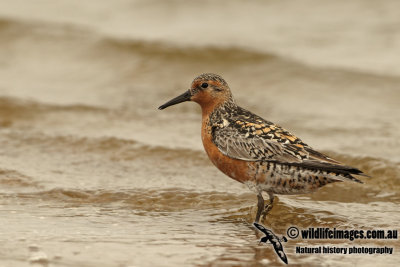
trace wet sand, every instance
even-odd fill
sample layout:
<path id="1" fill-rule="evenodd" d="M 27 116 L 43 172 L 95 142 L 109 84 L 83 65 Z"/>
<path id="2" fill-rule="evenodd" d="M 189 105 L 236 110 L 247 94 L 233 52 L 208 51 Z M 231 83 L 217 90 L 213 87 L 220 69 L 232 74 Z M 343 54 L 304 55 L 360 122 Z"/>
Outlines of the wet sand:
<path id="1" fill-rule="evenodd" d="M 258 246 L 259 237 L 251 225 L 256 210 L 256 196 L 244 186 L 223 175 L 211 164 L 202 148 L 200 133 L 200 109 L 195 103 L 185 103 L 161 112 L 156 107 L 187 89 L 195 76 L 203 72 L 214 72 L 222 75 L 229 84 L 238 104 L 288 129 L 313 147 L 347 164 L 361 169 L 372 178 L 361 178 L 366 183 L 338 183 L 326 186 L 314 194 L 281 197 L 264 224 L 279 235 L 285 235 L 288 227 L 333 227 L 347 229 L 399 229 L 400 180 L 400 92 L 399 33 L 396 12 L 400 7 L 396 1 L 342 1 L 322 4 L 318 1 L 299 1 L 294 4 L 284 1 L 253 1 L 244 7 L 238 2 L 224 2 L 181 5 L 180 1 L 120 1 L 110 4 L 106 1 L 71 1 L 27 3 L 4 0 L 0 13 L 0 266 L 282 266 L 270 245 Z M 396 266 L 399 260 L 399 243 L 391 240 L 331 241 L 291 239 L 283 245 L 292 266 L 376 266 Z M 394 247 L 394 255 L 341 255 L 295 254 L 295 246 L 316 246 L 321 244 L 349 247 L 357 245 Z M 198 9 L 205 21 L 189 20 Z M 215 10 L 226 6 L 227 12 L 218 17 Z M 334 11 L 340 16 L 327 16 Z"/>

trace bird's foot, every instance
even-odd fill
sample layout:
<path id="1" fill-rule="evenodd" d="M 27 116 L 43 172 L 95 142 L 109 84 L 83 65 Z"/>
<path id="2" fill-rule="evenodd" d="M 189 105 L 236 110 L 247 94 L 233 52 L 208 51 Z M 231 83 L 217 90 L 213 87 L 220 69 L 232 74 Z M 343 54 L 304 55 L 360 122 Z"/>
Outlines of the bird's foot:
<path id="1" fill-rule="evenodd" d="M 262 218 L 262 220 L 265 220 L 267 215 L 268 215 L 268 213 L 272 210 L 273 206 L 273 201 L 271 201 L 271 202 L 266 205 L 265 205 L 264 209 L 261 214 Z"/>

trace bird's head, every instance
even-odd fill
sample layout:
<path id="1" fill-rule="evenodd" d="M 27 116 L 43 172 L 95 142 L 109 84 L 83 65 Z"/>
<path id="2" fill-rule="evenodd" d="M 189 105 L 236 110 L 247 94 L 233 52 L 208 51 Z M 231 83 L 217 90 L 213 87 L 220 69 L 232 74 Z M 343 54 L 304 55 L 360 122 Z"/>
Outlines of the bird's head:
<path id="1" fill-rule="evenodd" d="M 231 92 L 229 87 L 225 80 L 220 76 L 216 74 L 209 73 L 205 73 L 200 75 L 194 79 L 189 90 L 182 94 L 174 98 L 158 108 L 163 109 L 170 106 L 183 102 L 188 101 L 192 101 L 197 102 L 201 106 L 203 110 L 208 109 L 214 110 L 213 109 L 227 101 L 233 101 Z"/>

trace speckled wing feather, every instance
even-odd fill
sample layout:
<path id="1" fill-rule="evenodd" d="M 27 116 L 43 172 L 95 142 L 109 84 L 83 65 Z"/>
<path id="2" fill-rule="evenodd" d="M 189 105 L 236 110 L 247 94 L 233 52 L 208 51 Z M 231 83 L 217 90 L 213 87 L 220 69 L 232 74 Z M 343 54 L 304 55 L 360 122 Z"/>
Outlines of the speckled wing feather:
<path id="1" fill-rule="evenodd" d="M 212 117 L 211 121 L 213 141 L 222 153 L 232 158 L 250 161 L 264 161 L 268 160 L 286 162 L 301 162 L 309 157 L 310 153 L 306 149 L 311 149 L 298 138 L 282 128 L 238 106 L 228 107 L 220 108 Z M 321 153 L 319 157 L 324 157 Z"/>
<path id="2" fill-rule="evenodd" d="M 317 170 L 322 170 L 335 173 L 357 181 L 351 174 L 364 175 L 361 171 L 355 168 L 344 165 L 332 159 L 321 153 L 314 150 L 298 138 L 282 128 L 255 115 L 237 106 L 238 110 L 227 114 L 237 114 L 233 117 L 226 114 L 218 114 L 219 120 L 212 128 L 213 141 L 223 154 L 232 158 L 248 161 L 262 161 L 271 162 Z"/>
<path id="3" fill-rule="evenodd" d="M 284 144 L 258 136 L 246 137 L 245 135 L 241 134 L 234 128 L 229 126 L 221 129 L 217 129 L 214 133 L 214 142 L 222 153 L 232 158 L 249 161 L 264 161 L 271 160 L 285 162 L 301 162 L 303 157 L 305 157 L 308 153 L 302 148 L 289 144 Z"/>

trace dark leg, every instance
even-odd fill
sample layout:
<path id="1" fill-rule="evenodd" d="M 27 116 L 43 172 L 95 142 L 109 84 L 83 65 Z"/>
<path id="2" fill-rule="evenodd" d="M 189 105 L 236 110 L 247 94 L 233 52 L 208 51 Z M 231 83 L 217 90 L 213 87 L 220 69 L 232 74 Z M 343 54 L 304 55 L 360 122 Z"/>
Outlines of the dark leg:
<path id="1" fill-rule="evenodd" d="M 257 195 L 258 201 L 258 205 L 257 212 L 255 220 L 256 223 L 259 223 L 259 221 L 261 214 L 264 209 L 264 200 L 262 196 L 261 192 Z"/>
<path id="2" fill-rule="evenodd" d="M 265 206 L 264 211 L 263 209 L 262 216 L 263 220 L 265 220 L 266 216 L 273 207 L 274 200 L 274 196 L 273 193 L 269 192 L 268 193 L 270 202 L 266 205 Z"/>

